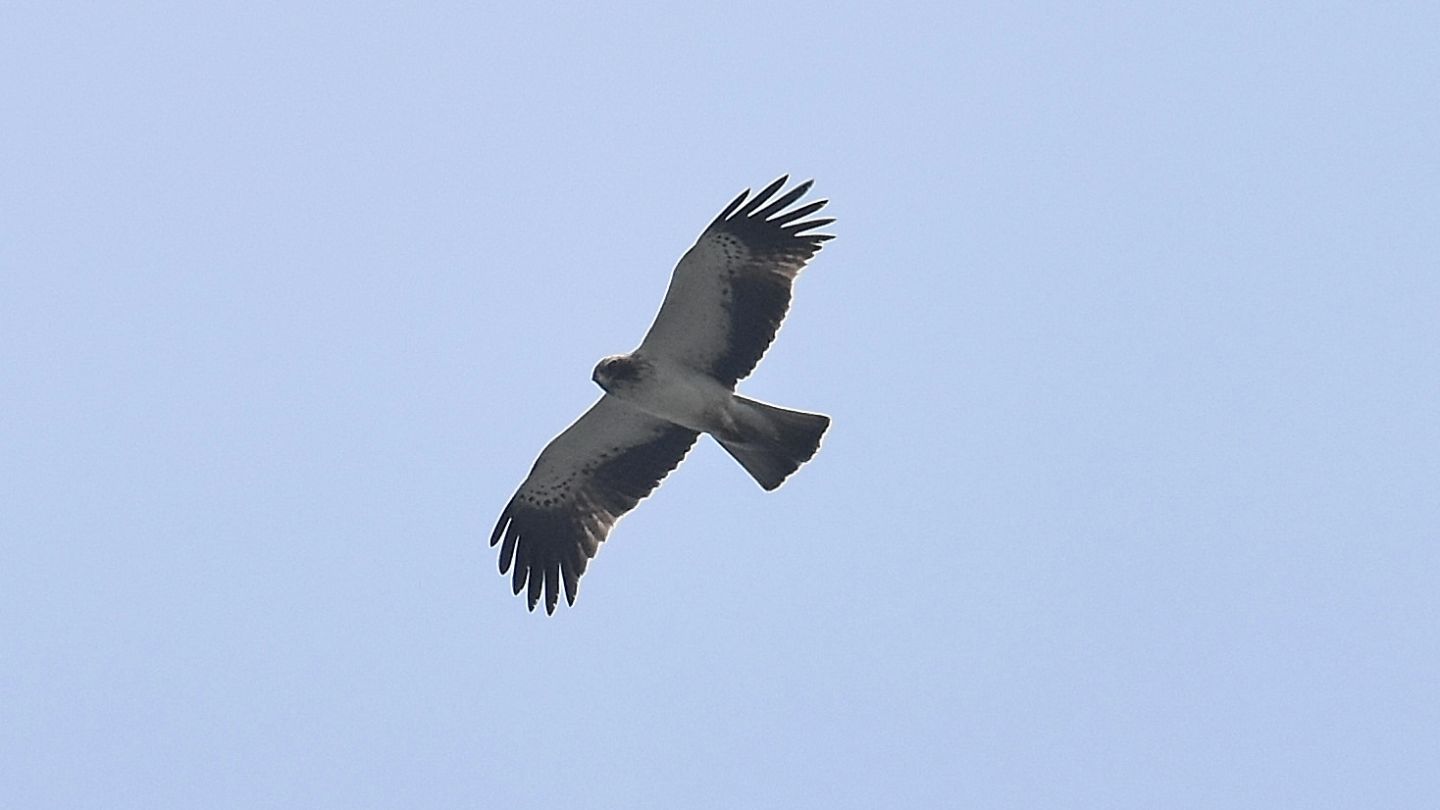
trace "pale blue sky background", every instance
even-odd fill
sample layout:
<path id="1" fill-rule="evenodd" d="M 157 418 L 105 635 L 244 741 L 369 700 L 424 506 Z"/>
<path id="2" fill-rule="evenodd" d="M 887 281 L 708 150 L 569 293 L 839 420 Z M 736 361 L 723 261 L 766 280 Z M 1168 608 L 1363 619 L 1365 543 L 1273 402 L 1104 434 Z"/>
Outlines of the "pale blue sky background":
<path id="1" fill-rule="evenodd" d="M 0 14 L 0 799 L 5 807 L 1419 807 L 1440 805 L 1440 13 L 1435 4 L 1087 5 L 666 4 L 578 8 L 578 4 L 339 5 L 6 3 Z M 821 454 L 780 491 L 765 494 L 709 439 L 618 529 L 589 570 L 576 608 L 530 615 L 497 572 L 487 532 L 541 447 L 594 400 L 593 361 L 635 346 L 659 302 L 674 261 L 733 194 L 787 173 L 816 179 L 838 234 L 801 278 L 791 319 L 744 393 L 835 417 Z"/>

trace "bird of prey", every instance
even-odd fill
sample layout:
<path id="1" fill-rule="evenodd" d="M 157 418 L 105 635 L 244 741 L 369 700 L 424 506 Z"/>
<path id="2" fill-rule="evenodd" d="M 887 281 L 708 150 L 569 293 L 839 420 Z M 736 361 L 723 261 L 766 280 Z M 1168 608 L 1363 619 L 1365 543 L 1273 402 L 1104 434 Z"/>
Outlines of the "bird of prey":
<path id="1" fill-rule="evenodd" d="M 750 374 L 772 341 L 788 309 L 795 277 L 831 235 L 810 232 L 832 222 L 833 218 L 805 219 L 827 204 L 824 199 L 789 208 L 811 188 L 809 180 L 776 197 L 789 176 L 779 178 L 752 197 L 746 189 L 720 213 L 678 263 L 657 316 L 637 350 L 600 359 L 591 377 L 605 393 L 588 411 L 547 445 L 499 518 L 489 543 L 500 544 L 499 572 L 510 572 L 515 595 L 526 589 L 530 611 L 544 594 L 546 613 L 553 613 L 562 584 L 567 602 L 573 606 L 581 575 L 617 520 L 637 505 L 676 467 L 702 433 L 709 433 L 765 490 L 773 490 L 814 455 L 831 420 L 827 416 L 785 409 L 736 395 L 736 383 Z"/>

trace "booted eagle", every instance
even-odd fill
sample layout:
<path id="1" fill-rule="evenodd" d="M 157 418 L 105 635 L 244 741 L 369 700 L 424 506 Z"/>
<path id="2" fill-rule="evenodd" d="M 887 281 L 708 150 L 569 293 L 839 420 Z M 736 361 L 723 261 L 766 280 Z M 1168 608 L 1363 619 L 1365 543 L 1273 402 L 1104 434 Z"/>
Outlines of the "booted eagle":
<path id="1" fill-rule="evenodd" d="M 832 218 L 804 219 L 827 204 L 823 199 L 786 210 L 810 189 L 810 180 L 776 197 L 789 178 L 782 176 L 751 198 L 747 188 L 724 209 L 677 264 L 659 312 L 639 347 L 629 354 L 606 357 L 595 367 L 592 379 L 606 392 L 586 413 L 549 443 L 499 518 L 489 544 L 500 544 L 499 572 L 511 572 L 514 593 L 526 592 L 531 611 L 544 593 L 546 613 L 554 613 L 562 583 L 567 603 L 573 605 L 581 575 L 616 521 L 650 493 L 681 461 L 701 433 L 710 434 L 765 490 L 773 490 L 814 455 L 830 422 L 828 416 L 785 409 L 736 395 L 736 383 L 750 374 L 772 341 L 788 309 L 793 281 L 830 235 L 808 232 L 833 222 Z"/>

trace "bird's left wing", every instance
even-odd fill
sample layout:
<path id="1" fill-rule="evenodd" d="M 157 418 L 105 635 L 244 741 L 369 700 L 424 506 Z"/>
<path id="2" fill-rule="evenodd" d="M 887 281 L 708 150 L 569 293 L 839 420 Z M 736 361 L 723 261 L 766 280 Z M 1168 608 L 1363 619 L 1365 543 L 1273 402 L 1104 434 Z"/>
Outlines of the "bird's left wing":
<path id="1" fill-rule="evenodd" d="M 503 575 L 513 569 L 513 591 L 518 594 L 527 587 L 528 606 L 533 611 L 543 590 L 547 614 L 557 606 L 559 586 L 563 583 L 567 603 L 573 605 L 578 591 L 578 580 L 619 517 L 634 508 L 680 462 L 698 437 L 696 432 L 648 415 L 607 393 L 544 449 L 529 475 L 507 505 L 493 531 L 490 545 L 501 544 L 499 568 Z"/>
<path id="2" fill-rule="evenodd" d="M 667 357 L 711 375 L 729 388 L 752 371 L 773 340 L 789 307 L 793 283 L 804 266 L 831 235 L 811 232 L 834 221 L 830 218 L 805 219 L 827 204 L 824 199 L 789 208 L 811 189 L 809 180 L 776 197 L 789 178 L 783 176 L 751 197 L 748 190 L 733 200 L 705 230 L 675 268 L 666 297 L 639 349 L 651 357 Z"/>

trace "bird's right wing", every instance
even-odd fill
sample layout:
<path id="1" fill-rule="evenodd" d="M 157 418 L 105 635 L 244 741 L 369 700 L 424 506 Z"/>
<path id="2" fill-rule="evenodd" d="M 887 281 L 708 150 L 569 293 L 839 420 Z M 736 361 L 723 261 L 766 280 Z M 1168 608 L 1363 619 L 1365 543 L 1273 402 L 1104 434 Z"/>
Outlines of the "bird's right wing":
<path id="1" fill-rule="evenodd" d="M 567 602 L 572 605 L 578 592 L 578 580 L 619 517 L 634 508 L 682 460 L 699 435 L 695 432 L 649 415 L 608 394 L 547 445 L 527 477 L 504 510 L 493 531 L 490 545 L 502 544 L 498 563 L 502 575 L 513 567 L 513 591 L 518 594 L 528 586 L 528 607 L 533 611 L 543 590 L 547 614 L 557 606 L 559 587 L 562 582 Z"/>

